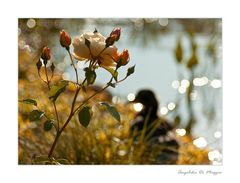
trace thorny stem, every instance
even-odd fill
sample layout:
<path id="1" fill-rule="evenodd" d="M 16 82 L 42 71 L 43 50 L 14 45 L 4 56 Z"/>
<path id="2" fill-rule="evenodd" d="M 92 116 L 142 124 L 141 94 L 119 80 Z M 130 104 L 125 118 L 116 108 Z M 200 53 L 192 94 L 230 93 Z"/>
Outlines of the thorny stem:
<path id="1" fill-rule="evenodd" d="M 85 104 L 92 98 L 106 89 L 111 85 L 106 85 L 106 86 L 97 92 L 90 96 L 90 97 L 83 101 L 83 103 L 76 108 L 73 112 L 74 115 L 84 104 Z"/>
<path id="2" fill-rule="evenodd" d="M 107 85 L 97 92 L 90 96 L 90 97 L 83 101 L 81 105 L 79 105 L 74 111 L 74 108 L 77 96 L 82 87 L 79 87 L 76 91 L 73 101 L 70 114 L 68 118 L 62 127 L 57 134 L 55 139 L 53 143 L 49 153 L 48 155 L 49 159 L 51 157 L 56 145 L 59 138 L 61 134 L 68 124 L 76 112 L 87 102 L 92 98 L 106 89 L 111 85 L 108 84 Z M 85 78 L 82 84 L 83 87 L 84 82 L 85 84 L 86 79 L 87 78 Z M 108 83 L 110 83 L 113 79 L 113 77 L 111 77 L 110 81 Z"/>
<path id="3" fill-rule="evenodd" d="M 109 83 L 111 83 L 113 79 L 113 76 L 112 76 L 107 85 L 97 92 L 90 96 L 90 97 L 83 101 L 83 103 L 76 108 L 73 113 L 76 114 L 74 113 L 78 110 L 87 102 L 92 98 L 106 89 L 110 86 Z M 114 85 L 119 83 L 125 80 L 128 76 L 125 76 L 124 78 L 112 84 Z M 115 73 L 117 70 L 116 68 Z"/>
<path id="4" fill-rule="evenodd" d="M 55 101 L 51 102 L 53 103 L 54 110 L 56 115 L 57 121 L 57 133 L 59 130 L 59 125 L 60 121 L 59 123 L 59 118 L 56 106 Z M 46 65 L 44 66 L 46 77 L 47 82 L 46 83 L 48 87 L 49 91 L 51 89 L 50 86 L 50 81 L 48 77 L 48 74 Z"/>
<path id="5" fill-rule="evenodd" d="M 73 61 L 72 56 L 69 50 L 69 48 L 66 48 L 67 51 L 70 57 L 72 65 L 75 71 L 77 84 L 77 88 L 72 104 L 71 110 L 68 118 L 64 124 L 61 128 L 60 130 L 59 127 L 55 138 L 48 155 L 49 159 L 51 157 L 56 145 L 59 138 L 62 132 L 70 121 L 74 114 L 73 112 L 75 104 L 78 94 L 80 91 L 82 87 L 80 86 L 83 86 L 86 81 L 86 77 L 84 80 L 81 85 L 79 85 L 78 78 L 78 73 Z"/>
<path id="6" fill-rule="evenodd" d="M 59 138 L 62 132 L 65 128 L 72 118 L 75 112 L 73 112 L 74 108 L 78 93 L 79 93 L 82 87 L 79 87 L 78 87 L 75 94 L 72 104 L 71 110 L 68 118 L 64 124 L 58 132 L 52 145 L 48 155 L 49 159 L 51 157 L 56 145 Z M 81 85 L 82 86 L 83 86 L 86 81 L 86 78 L 85 78 Z"/>
<path id="7" fill-rule="evenodd" d="M 57 130 L 58 132 L 60 127 L 59 126 L 60 124 L 58 123 L 60 123 L 57 110 L 55 102 L 53 102 L 53 104 L 55 112 L 57 119 Z"/>
<path id="8" fill-rule="evenodd" d="M 128 76 L 125 76 L 124 78 L 120 80 L 115 83 L 112 84 L 117 84 L 121 82 L 122 82 L 127 79 Z"/>
<path id="9" fill-rule="evenodd" d="M 44 66 L 46 78 L 47 82 L 46 81 L 49 91 L 50 89 L 50 82 L 48 76 L 48 74 L 46 65 Z"/>
<path id="10" fill-rule="evenodd" d="M 41 77 L 40 73 L 40 69 L 38 69 L 38 75 L 42 81 L 46 84 L 48 83 Z"/>
<path id="11" fill-rule="evenodd" d="M 49 152 L 48 156 L 50 159 L 52 155 L 57 143 L 59 138 L 61 135 L 61 134 L 68 124 L 76 112 L 85 104 L 92 98 L 106 89 L 110 86 L 109 83 L 111 83 L 113 79 L 113 75 L 110 80 L 107 84 L 107 85 L 97 92 L 90 96 L 90 97 L 83 101 L 81 105 L 80 105 L 74 110 L 75 105 L 78 94 L 80 91 L 85 82 L 86 82 L 87 78 L 86 77 L 80 86 L 78 85 L 78 87 L 75 94 L 72 104 L 71 110 L 69 116 L 60 130 L 58 130 L 57 134 Z M 77 71 L 74 64 L 73 63 L 72 57 L 68 48 L 67 50 L 70 56 L 72 64 L 75 70 L 77 81 L 78 84 L 78 77 Z M 126 77 L 119 81 L 113 84 L 116 84 L 125 80 L 128 76 L 126 76 Z M 99 56 L 107 47 L 106 47 L 97 55 Z M 92 64 L 94 64 L 94 61 L 91 65 L 91 61 L 89 67 L 92 67 Z M 119 68 L 116 68 L 115 73 L 116 71 Z M 89 50 L 91 51 L 90 48 Z"/>
<path id="12" fill-rule="evenodd" d="M 66 48 L 67 51 L 69 55 L 71 61 L 71 65 L 72 65 L 75 71 L 76 79 L 77 83 L 79 83 L 78 78 L 78 74 L 77 69 L 73 61 L 72 55 L 71 54 L 69 50 L 69 48 Z"/>

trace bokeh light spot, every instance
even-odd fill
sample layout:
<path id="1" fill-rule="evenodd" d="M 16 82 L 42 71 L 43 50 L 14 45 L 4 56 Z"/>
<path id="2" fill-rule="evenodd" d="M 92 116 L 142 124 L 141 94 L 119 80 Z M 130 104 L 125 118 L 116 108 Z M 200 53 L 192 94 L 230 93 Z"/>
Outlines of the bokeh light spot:
<path id="1" fill-rule="evenodd" d="M 184 79 L 181 81 L 181 86 L 186 88 L 190 86 L 190 82 L 188 80 Z"/>
<path id="2" fill-rule="evenodd" d="M 216 138 L 220 138 L 222 135 L 223 134 L 219 131 L 216 131 L 214 134 L 215 139 Z"/>
<path id="3" fill-rule="evenodd" d="M 173 80 L 175 81 L 172 81 L 172 87 L 175 89 L 179 88 L 180 84 L 181 83 L 177 80 Z"/>
<path id="4" fill-rule="evenodd" d="M 175 109 L 176 106 L 175 103 L 171 102 L 168 104 L 168 109 L 171 110 Z"/>
<path id="5" fill-rule="evenodd" d="M 27 25 L 29 28 L 34 28 L 36 25 L 36 21 L 34 19 L 30 18 L 29 20 L 28 18 Z"/>
<path id="6" fill-rule="evenodd" d="M 212 80 L 210 85 L 214 88 L 220 88 L 221 86 L 221 80 L 213 79 L 215 80 Z"/>
<path id="7" fill-rule="evenodd" d="M 133 104 L 133 106 L 134 110 L 138 112 L 142 110 L 143 106 L 141 103 L 137 103 Z"/>
<path id="8" fill-rule="evenodd" d="M 168 112 L 168 108 L 166 107 L 162 107 L 160 111 L 161 115 L 166 115 Z"/>
<path id="9" fill-rule="evenodd" d="M 196 139 L 193 141 L 193 143 L 194 145 L 199 148 L 203 148 L 207 146 L 208 143 L 207 142 L 205 138 L 204 137 L 200 137 Z"/>
<path id="10" fill-rule="evenodd" d="M 167 26 L 168 24 L 168 18 L 160 18 L 159 20 L 159 24 L 162 26 Z"/>
<path id="11" fill-rule="evenodd" d="M 178 89 L 178 92 L 182 94 L 184 94 L 186 92 L 186 88 L 182 86 L 181 85 Z"/>
<path id="12" fill-rule="evenodd" d="M 184 129 L 176 129 L 176 133 L 180 136 L 184 136 L 186 134 L 186 130 Z"/>
<path id="13" fill-rule="evenodd" d="M 208 156 L 209 160 L 214 161 L 220 161 L 222 157 L 221 153 L 217 150 L 212 150 L 214 151 L 210 151 L 208 154 Z"/>
<path id="14" fill-rule="evenodd" d="M 134 101 L 135 97 L 135 94 L 131 93 L 129 93 L 127 97 L 128 101 Z"/>

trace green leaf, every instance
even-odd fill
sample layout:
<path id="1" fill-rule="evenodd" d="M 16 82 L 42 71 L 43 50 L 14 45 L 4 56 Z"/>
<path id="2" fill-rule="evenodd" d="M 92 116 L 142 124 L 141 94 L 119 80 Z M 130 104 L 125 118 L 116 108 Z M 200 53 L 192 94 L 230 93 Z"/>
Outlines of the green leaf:
<path id="1" fill-rule="evenodd" d="M 46 131 L 50 131 L 52 129 L 53 125 L 53 121 L 51 120 L 47 120 L 44 124 L 44 130 Z"/>
<path id="2" fill-rule="evenodd" d="M 84 126 L 85 127 L 87 127 L 88 126 L 92 115 L 91 108 L 88 106 L 86 106 L 82 108 L 78 113 L 78 117 L 80 124 Z"/>
<path id="3" fill-rule="evenodd" d="M 129 68 L 128 68 L 127 72 L 127 76 L 129 76 L 134 73 L 135 69 L 135 65 L 133 66 Z"/>
<path id="4" fill-rule="evenodd" d="M 108 85 L 114 88 L 116 87 L 116 84 L 112 83 L 108 82 L 110 83 L 107 83 Z"/>
<path id="5" fill-rule="evenodd" d="M 106 107 L 109 113 L 119 122 L 121 121 L 120 116 L 120 115 L 117 110 L 114 106 L 107 104 L 109 103 L 101 102 L 100 104 Z"/>
<path id="6" fill-rule="evenodd" d="M 109 72 L 113 77 L 116 82 L 117 82 L 118 72 L 114 69 L 112 68 L 102 67 Z"/>
<path id="7" fill-rule="evenodd" d="M 68 86 L 68 81 L 64 80 L 63 80 L 59 82 L 58 83 L 51 87 L 51 89 L 49 93 L 49 99 L 54 102 L 55 102 L 60 94 L 65 91 L 67 84 Z"/>
<path id="8" fill-rule="evenodd" d="M 44 113 L 43 111 L 35 110 L 31 111 L 31 113 L 29 115 L 29 120 L 31 121 L 35 121 L 39 120 L 43 117 Z"/>
<path id="9" fill-rule="evenodd" d="M 21 100 L 18 102 L 22 102 L 26 104 L 30 104 L 36 106 L 37 106 L 37 102 L 35 100 L 31 99 L 23 99 L 25 100 Z"/>
<path id="10" fill-rule="evenodd" d="M 94 83 L 95 81 L 97 76 L 96 75 L 95 71 L 90 69 L 91 68 L 86 68 L 84 69 L 85 73 L 85 76 L 87 80 L 87 84 L 89 85 Z"/>

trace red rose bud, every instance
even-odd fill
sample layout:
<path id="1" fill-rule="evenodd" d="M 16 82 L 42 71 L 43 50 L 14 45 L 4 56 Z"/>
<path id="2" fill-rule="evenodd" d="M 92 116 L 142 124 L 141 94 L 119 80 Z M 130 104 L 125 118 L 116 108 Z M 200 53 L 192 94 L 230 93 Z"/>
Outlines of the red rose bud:
<path id="1" fill-rule="evenodd" d="M 128 49 L 127 51 L 126 49 L 124 50 L 123 51 L 119 56 L 118 54 L 118 58 L 117 61 L 119 66 L 123 66 L 127 64 L 128 63 L 130 58 L 129 57 Z"/>
<path id="2" fill-rule="evenodd" d="M 60 43 L 62 47 L 64 47 L 68 48 L 70 46 L 71 42 L 71 38 L 67 32 L 63 30 L 61 31 L 60 32 Z"/>
<path id="3" fill-rule="evenodd" d="M 42 51 L 41 57 L 44 61 L 45 64 L 49 59 L 50 61 L 51 55 L 50 48 L 46 46 L 45 46 Z"/>
<path id="4" fill-rule="evenodd" d="M 115 41 L 118 41 L 120 38 L 121 32 L 121 28 L 116 28 L 111 32 L 110 37 L 113 37 Z"/>

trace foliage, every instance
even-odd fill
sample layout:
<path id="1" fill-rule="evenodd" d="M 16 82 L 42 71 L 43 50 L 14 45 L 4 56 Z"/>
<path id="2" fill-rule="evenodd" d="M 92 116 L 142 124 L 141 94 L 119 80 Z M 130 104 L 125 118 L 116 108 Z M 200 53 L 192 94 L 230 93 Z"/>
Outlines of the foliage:
<path id="1" fill-rule="evenodd" d="M 64 30 L 60 31 L 60 44 L 65 50 L 70 58 L 72 68 L 73 67 L 76 77 L 76 82 L 61 79 L 55 80 L 54 75 L 56 73 L 54 64 L 53 62 L 49 68 L 49 62 L 52 57 L 51 49 L 47 46 L 43 47 L 41 55 L 36 64 L 37 69 L 37 73 L 43 83 L 45 83 L 48 90 L 49 101 L 53 107 L 53 111 L 48 112 L 46 107 L 43 111 L 42 106 L 37 106 L 37 101 L 29 98 L 20 100 L 21 103 L 33 105 L 36 109 L 32 110 L 28 115 L 29 121 L 38 121 L 44 117 L 47 119 L 43 124 L 44 131 L 50 131 L 54 127 L 56 132 L 52 134 L 54 136 L 54 140 L 47 155 L 33 156 L 33 163 L 55 164 L 59 164 L 58 160 L 55 160 L 53 155 L 57 144 L 59 143 L 60 136 L 63 136 L 63 132 L 69 124 L 74 122 L 73 121 L 75 114 L 78 113 L 78 119 L 81 125 L 86 128 L 89 126 L 93 113 L 91 104 L 90 103 L 92 98 L 93 98 L 98 94 L 105 91 L 110 86 L 115 86 L 126 79 L 129 76 L 134 73 L 134 67 L 128 69 L 127 74 L 124 78 L 119 81 L 117 79 L 117 70 L 121 67 L 126 65 L 129 61 L 129 55 L 128 50 L 124 50 L 122 53 L 118 53 L 114 43 L 120 39 L 121 29 L 117 28 L 112 31 L 110 35 L 106 38 L 99 33 L 96 29 L 93 33 L 86 33 L 79 36 L 83 39 L 76 37 L 73 46 L 74 48 L 73 53 L 70 52 L 71 38 L 69 34 Z M 112 75 L 110 79 L 106 84 L 106 86 L 87 97 L 78 104 L 77 100 L 82 89 L 86 94 L 86 86 L 93 85 L 97 77 L 95 70 L 99 67 L 103 67 Z M 62 108 L 61 114 L 65 114 L 66 119 L 59 115 L 59 106 L 55 104 L 60 100 L 60 95 L 63 96 L 70 82 L 76 86 L 73 90 L 74 96 L 72 101 Z M 84 60 L 90 64 L 84 68 L 85 73 L 85 77 L 80 83 L 79 81 L 78 70 L 74 59 L 81 61 Z M 116 108 L 103 101 L 101 104 L 105 106 L 109 112 L 116 120 L 120 122 L 120 116 Z M 70 108 L 70 113 L 66 113 L 65 109 Z M 44 102 L 42 96 L 39 102 L 40 104 Z M 85 86 L 85 81 L 88 84 Z M 114 78 L 115 84 L 113 81 Z"/>

